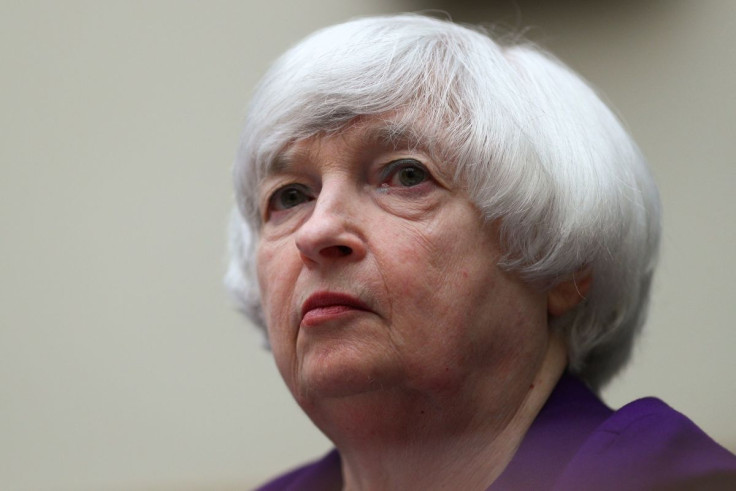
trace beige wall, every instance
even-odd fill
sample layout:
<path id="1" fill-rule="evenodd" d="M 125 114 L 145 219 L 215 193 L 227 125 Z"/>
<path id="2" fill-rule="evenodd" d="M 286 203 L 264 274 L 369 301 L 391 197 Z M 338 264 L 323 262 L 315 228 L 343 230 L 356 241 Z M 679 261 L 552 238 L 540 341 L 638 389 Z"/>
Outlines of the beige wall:
<path id="1" fill-rule="evenodd" d="M 656 283 L 651 321 L 629 369 L 605 394 L 615 407 L 641 395 L 656 394 L 683 411 L 726 446 L 736 450 L 736 371 L 734 315 L 736 143 L 733 126 L 736 119 L 736 1 L 667 1 L 549 2 L 541 9 L 530 2 L 477 2 L 494 8 L 473 7 L 473 2 L 410 1 L 214 2 L 15 2 L 0 1 L 0 133 L 0 488 L 11 490 L 98 490 L 243 489 L 279 470 L 325 450 L 329 445 L 291 402 L 256 334 L 232 311 L 222 288 L 226 217 L 231 201 L 229 170 L 248 93 L 272 57 L 313 29 L 357 15 L 441 7 L 463 21 L 499 21 L 512 26 L 533 25 L 528 36 L 547 45 L 608 95 L 649 157 L 661 186 L 666 215 L 661 271 Z"/>

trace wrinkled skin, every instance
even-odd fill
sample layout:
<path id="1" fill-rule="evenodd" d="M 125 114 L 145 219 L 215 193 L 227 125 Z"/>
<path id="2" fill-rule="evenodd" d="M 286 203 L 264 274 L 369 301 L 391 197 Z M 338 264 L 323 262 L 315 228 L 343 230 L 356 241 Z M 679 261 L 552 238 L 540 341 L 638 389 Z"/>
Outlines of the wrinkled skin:
<path id="1" fill-rule="evenodd" d="M 454 435 L 498 435 L 507 430 L 527 402 L 553 346 L 548 327 L 548 293 L 534 288 L 496 266 L 502 254 L 495 225 L 484 221 L 461 187 L 446 176 L 452 172 L 428 150 L 397 140 L 391 144 L 375 136 L 386 121 L 367 117 L 338 133 L 298 141 L 287 148 L 260 187 L 259 201 L 263 223 L 257 251 L 258 276 L 270 341 L 278 369 L 302 408 L 348 457 L 352 443 L 389 447 L 389 440 L 399 443 L 426 435 L 449 444 Z M 556 358 L 550 379 L 552 386 L 564 367 L 564 353 Z"/>

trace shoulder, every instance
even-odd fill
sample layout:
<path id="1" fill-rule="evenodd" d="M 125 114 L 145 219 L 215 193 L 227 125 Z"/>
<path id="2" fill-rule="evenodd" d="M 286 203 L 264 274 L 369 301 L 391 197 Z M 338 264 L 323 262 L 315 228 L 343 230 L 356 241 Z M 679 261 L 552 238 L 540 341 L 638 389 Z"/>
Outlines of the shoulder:
<path id="1" fill-rule="evenodd" d="M 726 473 L 733 477 L 736 472 L 736 457 L 715 442 L 686 417 L 656 398 L 645 398 L 630 403 L 612 414 L 592 432 L 565 470 L 559 483 L 558 489 L 613 489 L 614 484 L 616 489 L 648 489 L 670 483 L 678 483 L 698 477 Z"/>
<path id="2" fill-rule="evenodd" d="M 290 471 L 257 488 L 257 491 L 287 491 L 291 490 L 308 491 L 327 491 L 333 489 L 341 489 L 342 485 L 340 457 L 337 450 L 333 450 L 322 458 L 318 460 L 304 465 Z"/>

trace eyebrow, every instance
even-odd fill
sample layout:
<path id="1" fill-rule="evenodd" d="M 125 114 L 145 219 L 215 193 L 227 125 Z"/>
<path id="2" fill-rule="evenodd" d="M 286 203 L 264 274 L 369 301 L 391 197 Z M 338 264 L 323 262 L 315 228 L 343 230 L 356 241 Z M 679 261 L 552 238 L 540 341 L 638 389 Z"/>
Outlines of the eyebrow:
<path id="1" fill-rule="evenodd" d="M 422 149 L 433 157 L 434 153 L 427 143 L 430 139 L 413 125 L 397 121 L 386 120 L 375 124 L 368 128 L 362 141 L 366 146 L 379 145 L 397 150 Z M 284 151 L 279 152 L 266 166 L 266 176 L 282 173 L 287 173 L 299 159 L 300 151 L 295 151 L 293 145 L 288 145 Z M 337 134 L 351 127 L 349 125 L 331 134 Z"/>
<path id="2" fill-rule="evenodd" d="M 395 121 L 387 121 L 368 130 L 365 141 L 369 144 L 379 144 L 392 147 L 395 149 L 404 149 L 423 148 L 427 139 L 425 134 L 412 125 Z"/>
<path id="3" fill-rule="evenodd" d="M 274 159 L 269 162 L 266 168 L 266 175 L 268 176 L 288 171 L 289 168 L 293 166 L 294 162 L 294 159 L 291 154 L 290 149 L 280 152 L 276 155 Z"/>
<path id="4" fill-rule="evenodd" d="M 434 143 L 437 139 L 431 137 L 427 131 L 408 122 L 388 120 L 369 129 L 366 134 L 366 140 L 367 144 L 375 144 L 390 148 L 395 151 L 405 150 L 412 151 L 418 150 L 426 154 L 427 156 L 438 164 L 433 171 L 448 180 L 452 180 L 451 175 L 447 174 L 447 170 L 444 165 L 438 165 L 442 162 L 448 160 L 442 156 L 440 148 Z"/>

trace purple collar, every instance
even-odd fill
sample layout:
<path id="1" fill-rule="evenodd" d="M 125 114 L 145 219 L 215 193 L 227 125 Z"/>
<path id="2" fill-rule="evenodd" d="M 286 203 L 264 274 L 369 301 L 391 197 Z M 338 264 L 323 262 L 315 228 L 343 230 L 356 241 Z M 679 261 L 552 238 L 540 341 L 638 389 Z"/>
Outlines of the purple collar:
<path id="1" fill-rule="evenodd" d="M 527 433 L 513 458 L 504 471 L 487 490 L 492 491 L 527 489 L 544 489 L 554 483 L 592 432 L 614 413 L 586 386 L 577 378 L 565 372 L 561 378 Z M 575 415 L 572 425 L 570 415 Z"/>

